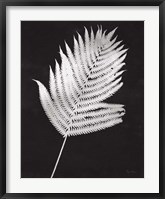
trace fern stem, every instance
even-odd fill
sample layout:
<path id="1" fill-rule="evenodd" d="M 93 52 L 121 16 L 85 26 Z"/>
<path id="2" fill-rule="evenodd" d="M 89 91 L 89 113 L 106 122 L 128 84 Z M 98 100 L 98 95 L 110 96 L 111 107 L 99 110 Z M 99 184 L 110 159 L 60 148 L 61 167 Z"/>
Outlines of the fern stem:
<path id="1" fill-rule="evenodd" d="M 51 176 L 52 179 L 53 177 L 55 172 L 59 161 L 64 147 L 65 143 L 67 139 L 67 135 L 64 140 L 60 151 L 56 162 L 52 173 Z"/>

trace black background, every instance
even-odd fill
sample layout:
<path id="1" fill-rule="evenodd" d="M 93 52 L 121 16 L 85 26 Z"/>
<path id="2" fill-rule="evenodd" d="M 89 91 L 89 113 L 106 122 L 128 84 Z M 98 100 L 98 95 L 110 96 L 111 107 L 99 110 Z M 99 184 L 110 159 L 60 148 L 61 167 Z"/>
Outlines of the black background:
<path id="1" fill-rule="evenodd" d="M 108 99 L 109 103 L 125 104 L 126 114 L 123 118 L 123 123 L 104 130 L 86 135 L 77 136 L 68 138 L 60 160 L 54 177 L 79 178 L 140 178 L 144 177 L 144 23 L 137 21 L 82 21 L 62 22 L 54 21 L 50 22 L 46 21 L 29 22 L 22 21 L 21 24 L 21 177 L 26 178 L 49 178 L 51 174 L 63 141 L 63 137 L 59 134 L 49 121 L 43 110 L 39 100 L 38 85 L 31 79 L 36 79 L 42 82 L 48 89 L 49 75 L 49 65 L 54 66 L 54 57 L 60 62 L 59 49 L 59 44 L 65 52 L 64 45 L 64 39 L 72 49 L 73 43 L 73 35 L 77 36 L 76 31 L 83 35 L 85 25 L 89 31 L 92 25 L 95 33 L 97 29 L 97 25 L 102 25 L 104 31 L 107 28 L 108 32 L 118 26 L 116 33 L 118 40 L 122 40 L 128 50 L 128 54 L 125 60 L 126 64 L 125 69 L 127 70 L 123 75 L 123 79 L 124 85 L 114 96 Z"/>

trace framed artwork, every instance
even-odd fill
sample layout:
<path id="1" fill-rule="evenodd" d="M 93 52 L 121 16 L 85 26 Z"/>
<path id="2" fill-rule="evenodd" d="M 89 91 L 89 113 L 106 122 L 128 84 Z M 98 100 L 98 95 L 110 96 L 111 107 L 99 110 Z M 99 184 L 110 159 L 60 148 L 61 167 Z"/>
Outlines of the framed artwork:
<path id="1" fill-rule="evenodd" d="M 1 1 L 1 53 L 2 57 L 1 72 L 1 145 L 0 182 L 2 198 L 38 198 L 43 197 L 47 198 L 70 197 L 133 197 L 164 198 L 163 179 L 164 181 L 163 122 L 164 115 L 163 96 L 164 85 L 163 81 L 164 23 L 164 1 L 117 1 L 76 2 L 72 1 L 39 1 L 35 2 L 25 1 Z"/>

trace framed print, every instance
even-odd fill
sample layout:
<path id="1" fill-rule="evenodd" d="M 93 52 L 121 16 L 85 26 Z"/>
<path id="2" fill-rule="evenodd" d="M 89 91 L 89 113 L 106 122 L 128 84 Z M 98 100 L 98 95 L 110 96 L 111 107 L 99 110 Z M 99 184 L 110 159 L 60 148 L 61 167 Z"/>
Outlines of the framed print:
<path id="1" fill-rule="evenodd" d="M 1 161 L 1 198 L 72 197 L 133 197 L 164 198 L 164 159 L 163 146 L 164 142 L 163 125 L 164 108 L 163 104 L 164 76 L 163 68 L 164 36 L 164 1 L 147 1 L 139 2 L 133 0 L 129 2 L 123 1 L 101 1 L 93 2 L 55 1 L 25 2 L 21 1 L 13 2 L 6 1 L 1 2 L 1 31 L 2 37 L 1 53 L 2 57 L 1 72 Z"/>

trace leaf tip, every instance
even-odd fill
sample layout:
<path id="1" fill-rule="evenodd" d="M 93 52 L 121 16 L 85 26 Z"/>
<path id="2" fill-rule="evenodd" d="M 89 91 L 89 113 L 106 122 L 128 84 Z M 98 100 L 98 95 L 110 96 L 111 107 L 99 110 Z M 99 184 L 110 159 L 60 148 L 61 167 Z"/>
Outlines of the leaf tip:
<path id="1" fill-rule="evenodd" d="M 59 46 L 59 52 L 61 56 L 63 53 L 61 46 Z"/>
<path id="2" fill-rule="evenodd" d="M 34 79 L 31 80 L 35 82 L 36 82 L 39 87 L 40 83 L 38 80 Z"/>

